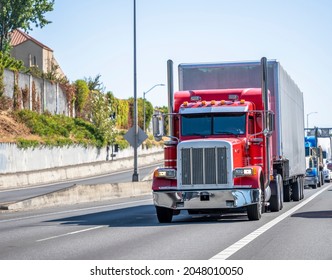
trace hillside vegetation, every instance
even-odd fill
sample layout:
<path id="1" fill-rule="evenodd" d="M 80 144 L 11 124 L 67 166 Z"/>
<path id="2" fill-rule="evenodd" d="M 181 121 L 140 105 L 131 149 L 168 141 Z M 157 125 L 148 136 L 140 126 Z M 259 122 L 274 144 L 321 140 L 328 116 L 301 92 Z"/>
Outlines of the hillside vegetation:
<path id="1" fill-rule="evenodd" d="M 108 144 L 105 138 L 92 123 L 85 121 L 80 118 L 73 118 L 60 115 L 52 115 L 48 113 L 40 114 L 29 110 L 11 111 L 0 111 L 0 143 L 16 143 L 21 148 L 25 148 L 42 146 L 57 147 L 72 145 L 92 146 L 100 148 Z M 113 144 L 117 144 L 121 150 L 129 147 L 129 143 L 123 137 L 127 130 L 122 130 L 116 129 Z M 144 148 L 163 145 L 163 143 L 154 141 L 152 134 L 144 143 Z"/>
<path id="2" fill-rule="evenodd" d="M 39 145 L 54 146 L 61 146 L 77 144 L 85 146 L 89 145 L 99 147 L 105 146 L 107 144 L 104 138 L 92 124 L 79 118 L 72 118 L 61 115 L 41 114 L 27 110 L 21 110 L 13 112 L 4 111 L 0 112 L 0 142 L 11 142 L 17 143 L 19 147 L 24 148 L 31 147 L 35 147 Z M 120 137 L 114 141 L 117 141 L 121 148 L 125 148 L 129 144 Z M 121 132 L 117 135 L 120 136 Z"/>

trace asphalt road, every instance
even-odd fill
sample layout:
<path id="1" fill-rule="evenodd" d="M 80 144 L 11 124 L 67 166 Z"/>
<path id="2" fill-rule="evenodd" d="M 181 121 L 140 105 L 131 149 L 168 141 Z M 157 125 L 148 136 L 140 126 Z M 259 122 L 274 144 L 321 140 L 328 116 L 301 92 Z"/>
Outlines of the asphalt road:
<path id="1" fill-rule="evenodd" d="M 332 184 L 325 184 L 322 188 L 314 189 L 305 189 L 305 199 L 298 202 L 285 203 L 282 211 L 275 213 L 265 213 L 260 221 L 248 221 L 246 215 L 242 213 L 232 214 L 221 216 L 191 216 L 184 212 L 173 218 L 174 222 L 167 224 L 159 224 L 157 220 L 150 196 L 126 199 L 119 199 L 106 202 L 82 204 L 55 208 L 48 208 L 25 212 L 0 212 L 0 259 L 7 260 L 24 260 L 28 259 L 47 260 L 64 260 L 68 259 L 83 260 L 101 260 L 105 259 L 126 260 L 160 260 L 173 259 L 192 260 L 199 259 L 270 260 L 332 260 Z"/>

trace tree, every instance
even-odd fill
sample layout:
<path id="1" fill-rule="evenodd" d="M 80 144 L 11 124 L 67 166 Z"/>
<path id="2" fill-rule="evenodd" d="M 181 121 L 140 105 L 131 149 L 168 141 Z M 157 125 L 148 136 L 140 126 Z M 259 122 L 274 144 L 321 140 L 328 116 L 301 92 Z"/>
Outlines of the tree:
<path id="1" fill-rule="evenodd" d="M 92 122 L 95 126 L 98 132 L 103 140 L 103 144 L 113 144 L 115 141 L 116 131 L 114 130 L 115 124 L 115 119 L 111 117 L 113 114 L 111 104 L 109 103 L 109 99 L 105 95 L 98 91 L 94 91 L 92 99 Z"/>
<path id="2" fill-rule="evenodd" d="M 146 128 L 148 129 L 149 126 L 151 122 L 154 111 L 154 109 L 152 103 L 147 100 L 145 100 L 145 118 Z M 144 111 L 144 108 L 143 109 Z"/>
<path id="3" fill-rule="evenodd" d="M 103 84 L 100 80 L 101 76 L 99 73 L 97 76 L 93 78 L 91 77 L 86 78 L 86 76 L 84 79 L 88 85 L 90 91 L 95 91 L 104 92 L 104 88 Z"/>
<path id="4" fill-rule="evenodd" d="M 84 107 L 86 104 L 88 100 L 90 91 L 88 86 L 87 83 L 83 80 L 76 80 L 75 84 L 76 90 L 76 94 L 75 103 L 76 111 L 80 117 Z"/>
<path id="5" fill-rule="evenodd" d="M 0 51 L 7 52 L 10 50 L 10 40 L 11 32 L 19 28 L 26 32 L 34 29 L 30 26 L 33 24 L 37 27 L 43 28 L 43 27 L 51 22 L 46 19 L 44 15 L 47 12 L 53 11 L 54 0 L 0 0 Z"/>

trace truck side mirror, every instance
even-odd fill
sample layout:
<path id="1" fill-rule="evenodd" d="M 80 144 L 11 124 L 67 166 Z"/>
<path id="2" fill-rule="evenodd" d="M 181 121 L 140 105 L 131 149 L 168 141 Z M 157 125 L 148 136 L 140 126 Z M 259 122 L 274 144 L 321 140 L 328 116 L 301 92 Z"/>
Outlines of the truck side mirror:
<path id="1" fill-rule="evenodd" d="M 164 124 L 164 119 L 162 115 L 160 114 L 155 114 L 157 115 L 153 115 L 152 123 L 153 127 L 153 134 L 156 141 L 161 141 L 163 136 L 164 136 L 164 130 L 163 132 Z"/>
<path id="2" fill-rule="evenodd" d="M 268 126 L 270 131 L 273 132 L 275 129 L 275 120 L 274 115 L 275 117 L 274 113 L 270 112 L 269 111 L 268 118 Z"/>

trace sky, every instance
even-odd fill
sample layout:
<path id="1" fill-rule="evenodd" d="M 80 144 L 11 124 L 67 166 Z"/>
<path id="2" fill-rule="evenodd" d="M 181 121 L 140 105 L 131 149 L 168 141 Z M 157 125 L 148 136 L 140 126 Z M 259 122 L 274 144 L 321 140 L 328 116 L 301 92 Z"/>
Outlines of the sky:
<path id="1" fill-rule="evenodd" d="M 332 0 L 165 0 L 136 0 L 136 24 L 137 98 L 142 97 L 146 91 L 146 98 L 154 106 L 167 106 L 167 86 L 157 86 L 150 90 L 155 84 L 167 84 L 167 60 L 172 59 L 174 63 L 174 89 L 177 90 L 177 64 L 184 63 L 242 61 L 260 60 L 262 56 L 278 60 L 304 94 L 304 119 L 306 126 L 308 121 L 309 127 L 332 127 L 332 92 L 329 83 L 332 79 Z M 29 34 L 53 50 L 56 59 L 70 81 L 101 75 L 101 80 L 107 91 L 112 91 L 116 98 L 128 98 L 134 96 L 134 79 L 133 0 L 55 0 L 54 10 L 44 16 L 53 22 L 41 29 L 35 28 Z"/>

